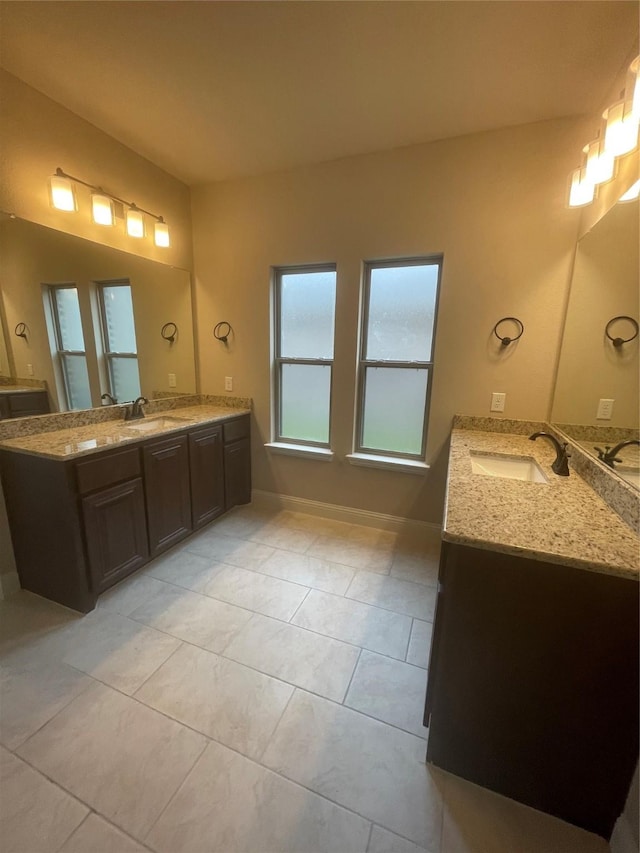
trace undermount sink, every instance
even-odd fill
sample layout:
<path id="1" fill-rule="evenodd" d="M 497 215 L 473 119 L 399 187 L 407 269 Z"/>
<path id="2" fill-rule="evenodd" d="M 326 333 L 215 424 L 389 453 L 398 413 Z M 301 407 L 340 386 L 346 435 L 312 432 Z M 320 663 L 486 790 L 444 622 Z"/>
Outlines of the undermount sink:
<path id="1" fill-rule="evenodd" d="M 501 478 L 506 478 L 538 483 L 549 483 L 547 478 L 540 467 L 532 457 L 524 457 L 495 454 L 487 454 L 470 451 L 472 473 Z"/>
<path id="2" fill-rule="evenodd" d="M 614 469 L 617 474 L 630 484 L 640 489 L 640 469 L 623 466 L 616 466 Z"/>
<path id="3" fill-rule="evenodd" d="M 142 432 L 165 428 L 174 428 L 180 426 L 186 426 L 187 422 L 183 419 L 171 417 L 161 417 L 150 419 L 142 419 L 138 421 L 125 423 L 125 428 L 137 431 Z"/>

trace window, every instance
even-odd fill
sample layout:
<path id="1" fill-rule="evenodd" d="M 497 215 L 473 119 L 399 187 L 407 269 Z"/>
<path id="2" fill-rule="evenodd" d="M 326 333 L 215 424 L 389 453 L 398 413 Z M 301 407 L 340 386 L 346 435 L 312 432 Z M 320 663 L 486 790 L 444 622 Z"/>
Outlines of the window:
<path id="1" fill-rule="evenodd" d="M 68 409 L 90 409 L 92 404 L 85 347 L 77 288 L 72 285 L 51 285 L 49 289 L 49 293 L 54 327 L 55 343 L 62 374 Z"/>
<path id="2" fill-rule="evenodd" d="M 99 283 L 98 288 L 104 351 L 107 368 L 109 391 L 118 401 L 134 400 L 141 396 L 135 328 L 131 288 L 127 282 Z"/>
<path id="3" fill-rule="evenodd" d="M 329 448 L 332 374 L 333 367 L 336 279 L 335 265 L 323 265 L 275 269 L 275 441 Z"/>
<path id="4" fill-rule="evenodd" d="M 425 457 L 427 413 L 433 368 L 433 348 L 440 275 L 442 259 L 438 257 L 367 263 L 365 267 L 359 373 L 359 398 L 356 431 L 356 452 L 419 460 Z"/>

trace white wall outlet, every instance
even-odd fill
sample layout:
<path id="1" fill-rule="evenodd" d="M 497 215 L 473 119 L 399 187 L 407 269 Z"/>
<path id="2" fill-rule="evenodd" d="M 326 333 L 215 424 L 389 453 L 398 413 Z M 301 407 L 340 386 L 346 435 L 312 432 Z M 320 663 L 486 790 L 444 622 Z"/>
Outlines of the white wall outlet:
<path id="1" fill-rule="evenodd" d="M 228 376 L 226 376 L 224 381 L 224 385 L 225 391 L 232 391 L 233 389 L 233 378 Z"/>
<path id="2" fill-rule="evenodd" d="M 27 372 L 29 376 L 33 376 L 34 374 L 33 364 L 29 363 L 25 366 L 27 367 Z"/>
<path id="3" fill-rule="evenodd" d="M 506 398 L 506 393 L 498 392 L 493 392 L 492 394 L 490 411 L 495 412 L 504 412 L 505 408 Z"/>
<path id="4" fill-rule="evenodd" d="M 169 373 L 168 376 L 168 384 L 170 388 L 175 388 L 176 386 L 176 374 L 174 373 Z"/>
<path id="5" fill-rule="evenodd" d="M 600 399 L 597 410 L 596 418 L 600 420 L 610 420 L 612 416 L 614 401 L 613 399 Z"/>

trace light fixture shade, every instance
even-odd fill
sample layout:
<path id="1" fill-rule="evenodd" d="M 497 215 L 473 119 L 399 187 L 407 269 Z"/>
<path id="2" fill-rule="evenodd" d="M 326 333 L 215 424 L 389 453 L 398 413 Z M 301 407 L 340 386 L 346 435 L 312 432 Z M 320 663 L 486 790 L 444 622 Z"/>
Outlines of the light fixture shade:
<path id="1" fill-rule="evenodd" d="M 640 180 L 637 180 L 630 188 L 627 192 L 626 192 L 619 198 L 619 202 L 629 202 L 638 199 L 640 192 Z"/>
<path id="2" fill-rule="evenodd" d="M 54 175 L 49 178 L 49 192 L 51 205 L 58 210 L 67 211 L 77 211 L 77 203 L 74 188 L 72 181 L 63 176 L 58 175 Z"/>
<path id="3" fill-rule="evenodd" d="M 126 226 L 128 235 L 132 237 L 139 238 L 144 237 L 145 231 L 144 215 L 141 211 L 134 207 L 127 209 L 126 216 Z"/>
<path id="4" fill-rule="evenodd" d="M 633 150 L 637 146 L 639 125 L 637 117 L 632 113 L 632 101 L 626 100 L 614 104 L 602 113 L 606 124 L 604 140 L 604 150 L 615 157 L 623 155 Z"/>
<path id="5" fill-rule="evenodd" d="M 585 176 L 587 181 L 596 185 L 607 181 L 612 178 L 614 171 L 615 159 L 613 155 L 602 147 L 601 140 L 597 139 L 587 145 L 582 149 L 585 156 Z"/>
<path id="6" fill-rule="evenodd" d="M 628 95 L 632 102 L 632 113 L 636 122 L 640 123 L 640 55 L 631 64 L 629 71 L 628 85 L 627 89 Z"/>
<path id="7" fill-rule="evenodd" d="M 154 236 L 155 244 L 160 247 L 169 247 L 170 243 L 169 230 L 167 224 L 161 220 L 156 222 L 154 228 Z"/>
<path id="8" fill-rule="evenodd" d="M 93 220 L 97 224 L 105 226 L 114 226 L 114 215 L 112 201 L 110 197 L 99 193 L 94 193 L 91 195 Z"/>
<path id="9" fill-rule="evenodd" d="M 577 169 L 571 173 L 570 180 L 569 200 L 568 207 L 577 207 L 592 203 L 595 192 L 595 185 L 587 180 L 584 169 Z"/>

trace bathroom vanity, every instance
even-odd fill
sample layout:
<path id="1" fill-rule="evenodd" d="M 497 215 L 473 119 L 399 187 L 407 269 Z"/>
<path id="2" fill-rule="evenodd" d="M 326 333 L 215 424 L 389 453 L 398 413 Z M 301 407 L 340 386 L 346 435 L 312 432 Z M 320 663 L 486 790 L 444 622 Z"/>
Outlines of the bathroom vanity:
<path id="1" fill-rule="evenodd" d="M 4 386 L 0 385 L 0 419 L 18 418 L 48 413 L 50 409 L 49 398 L 46 390 L 32 387 L 24 387 L 13 385 Z"/>
<path id="2" fill-rule="evenodd" d="M 556 453 L 550 445 L 527 441 L 527 434 L 509 435 L 471 429 L 453 429 L 437 603 L 425 709 L 425 725 L 429 726 L 427 761 L 455 774 L 608 838 L 624 804 L 638 755 L 638 603 L 638 535 L 573 471 L 568 478 L 553 475 L 550 466 Z M 473 457 L 532 460 L 544 477 L 521 480 L 472 472 Z M 529 425 L 529 433 L 543 425 Z"/>
<path id="3" fill-rule="evenodd" d="M 9 521 L 21 587 L 85 613 L 94 608 L 99 594 L 150 560 L 234 506 L 251 501 L 250 430 L 248 410 L 203 405 L 177 409 L 133 422 L 112 420 L 2 441 L 0 461 Z"/>

